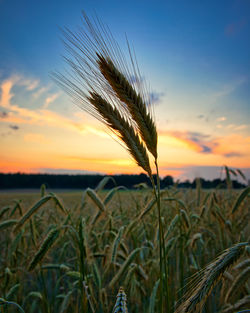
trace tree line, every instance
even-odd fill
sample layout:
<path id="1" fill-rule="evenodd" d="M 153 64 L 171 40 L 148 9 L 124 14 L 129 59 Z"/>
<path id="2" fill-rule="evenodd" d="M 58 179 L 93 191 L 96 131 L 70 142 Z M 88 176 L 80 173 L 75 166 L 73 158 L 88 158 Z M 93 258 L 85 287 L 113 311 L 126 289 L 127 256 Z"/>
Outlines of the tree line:
<path id="1" fill-rule="evenodd" d="M 48 188 L 57 189 L 76 189 L 95 188 L 98 184 L 105 176 L 103 175 L 81 175 L 47 174 L 28 174 L 20 173 L 10 174 L 0 173 L 0 189 L 11 189 L 40 188 L 43 183 Z M 187 180 L 183 182 L 175 181 L 172 176 L 168 175 L 161 179 L 161 187 L 166 188 L 174 185 L 181 188 L 196 188 L 196 184 L 199 183 L 202 188 L 226 188 L 228 184 L 228 181 L 219 179 L 209 180 L 201 178 L 197 178 L 192 181 Z M 150 181 L 146 174 L 128 175 L 122 174 L 124 175 L 113 175 L 111 179 L 107 183 L 104 188 L 109 189 L 115 186 L 113 185 L 122 186 L 130 189 L 139 188 L 143 188 L 151 185 Z M 233 179 L 230 183 L 232 188 L 244 188 L 245 185 Z"/>

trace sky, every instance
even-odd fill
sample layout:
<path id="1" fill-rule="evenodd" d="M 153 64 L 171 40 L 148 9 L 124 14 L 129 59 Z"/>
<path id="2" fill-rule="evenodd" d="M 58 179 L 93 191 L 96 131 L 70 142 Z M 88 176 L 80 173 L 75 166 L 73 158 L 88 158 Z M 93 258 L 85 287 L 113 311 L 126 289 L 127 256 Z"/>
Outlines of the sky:
<path id="1" fill-rule="evenodd" d="M 67 27 L 75 32 L 81 24 L 82 9 L 90 16 L 97 15 L 110 29 L 126 56 L 126 36 L 135 51 L 142 76 L 149 89 L 154 105 L 155 117 L 159 138 L 159 163 L 161 176 L 171 175 L 179 179 L 192 179 L 199 176 L 209 179 L 221 177 L 221 167 L 225 165 L 233 169 L 240 168 L 250 180 L 250 0 L 223 0 L 219 1 L 177 0 L 154 1 L 144 0 L 123 1 L 103 0 L 62 1 L 0 0 L 0 172 L 9 173 L 21 172 L 26 173 L 101 173 L 105 174 L 134 173 L 142 172 L 121 145 L 108 135 L 103 125 L 91 117 L 72 102 L 68 95 L 55 84 L 49 74 L 54 71 L 64 71 L 66 66 L 63 57 L 65 53 L 60 28 Z"/>

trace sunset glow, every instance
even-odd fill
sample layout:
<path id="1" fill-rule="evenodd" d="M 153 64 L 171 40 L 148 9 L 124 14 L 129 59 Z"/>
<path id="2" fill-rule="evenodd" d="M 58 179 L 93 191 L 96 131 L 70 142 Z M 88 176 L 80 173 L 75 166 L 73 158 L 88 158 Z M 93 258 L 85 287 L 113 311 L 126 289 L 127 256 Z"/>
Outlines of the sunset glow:
<path id="1" fill-rule="evenodd" d="M 22 18 L 14 19 L 21 5 L 17 2 L 13 5 L 4 0 L 0 4 L 0 21 L 2 36 L 1 44 L 4 48 L 1 53 L 0 68 L 0 172 L 51 173 L 97 173 L 110 174 L 143 172 L 134 162 L 122 145 L 106 128 L 74 104 L 66 94 L 56 86 L 49 76 L 50 71 L 63 69 L 64 64 L 60 55 L 64 55 L 64 48 L 59 39 L 60 33 L 57 27 L 65 25 L 74 30 L 80 24 L 81 8 L 92 14 L 95 10 L 102 20 L 108 25 L 127 55 L 125 32 L 134 46 L 143 78 L 150 85 L 159 137 L 159 159 L 161 176 L 169 175 L 183 179 L 199 176 L 210 178 L 218 177 L 221 166 L 226 165 L 233 168 L 241 168 L 250 179 L 250 104 L 249 100 L 250 80 L 250 46 L 248 38 L 250 31 L 250 6 L 247 1 L 212 1 L 202 5 L 193 2 L 189 8 L 184 0 L 181 7 L 174 2 L 158 1 L 157 6 L 152 2 L 136 4 L 132 13 L 128 6 L 109 0 L 106 7 L 102 1 L 96 1 L 94 7 L 91 1 L 68 3 L 63 1 L 59 8 L 46 1 L 34 7 L 31 1 L 26 2 L 27 10 L 21 9 Z M 8 19 L 9 14 L 14 14 L 11 24 Z"/>

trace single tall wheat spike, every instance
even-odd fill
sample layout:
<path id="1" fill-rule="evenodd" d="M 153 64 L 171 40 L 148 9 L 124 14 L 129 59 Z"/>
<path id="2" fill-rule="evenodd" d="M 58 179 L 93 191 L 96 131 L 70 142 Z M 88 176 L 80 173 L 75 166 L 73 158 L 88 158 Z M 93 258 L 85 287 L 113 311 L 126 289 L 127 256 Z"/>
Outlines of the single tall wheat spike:
<path id="1" fill-rule="evenodd" d="M 112 313 L 128 313 L 126 299 L 127 301 L 126 295 L 124 291 L 123 287 L 120 287 L 119 291 L 117 295 L 117 299 L 114 307 Z"/>
<path id="2" fill-rule="evenodd" d="M 129 67 L 119 47 L 109 31 L 99 20 L 92 22 L 88 18 L 84 13 L 84 28 L 81 28 L 79 32 L 74 33 L 67 29 L 63 32 L 65 39 L 65 45 L 70 56 L 64 58 L 71 68 L 71 74 L 65 76 L 59 73 L 54 73 L 52 76 L 56 81 L 73 99 L 76 104 L 80 107 L 103 123 L 112 133 L 118 137 L 120 141 L 125 147 L 138 165 L 152 178 L 152 173 L 149 160 L 148 151 L 157 159 L 157 132 L 155 123 L 150 110 L 150 98 L 145 91 L 140 74 L 134 63 L 130 50 L 131 63 Z M 135 76 L 136 84 L 131 78 Z"/>

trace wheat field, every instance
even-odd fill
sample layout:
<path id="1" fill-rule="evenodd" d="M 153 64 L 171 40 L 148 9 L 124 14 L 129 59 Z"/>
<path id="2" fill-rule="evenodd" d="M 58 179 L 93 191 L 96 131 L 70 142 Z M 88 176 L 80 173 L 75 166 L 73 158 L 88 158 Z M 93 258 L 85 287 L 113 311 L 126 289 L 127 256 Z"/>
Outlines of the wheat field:
<path id="1" fill-rule="evenodd" d="M 18 308 L 12 302 L 17 303 L 26 312 L 50 313 L 67 312 L 111 312 L 115 304 L 119 287 L 123 286 L 127 299 L 128 312 L 159 312 L 160 299 L 159 276 L 159 231 L 155 197 L 150 188 L 136 191 L 125 190 L 120 187 L 115 187 L 109 191 L 103 190 L 108 179 L 104 179 L 95 190 L 88 189 L 80 193 L 61 193 L 59 197 L 41 188 L 41 194 L 26 195 L 22 202 L 20 193 L 14 202 L 15 195 L 1 197 L 0 223 L 0 293 L 3 303 L 0 307 L 1 312 L 16 312 Z M 164 234 L 168 276 L 169 312 L 200 312 L 200 305 L 204 304 L 204 312 L 236 312 L 250 307 L 249 290 L 249 247 L 247 243 L 249 236 L 249 213 L 248 188 L 242 191 L 235 191 L 231 189 L 207 191 L 199 188 L 195 190 L 181 190 L 174 188 L 161 190 L 162 222 Z M 115 312 L 126 312 L 122 309 Z"/>

